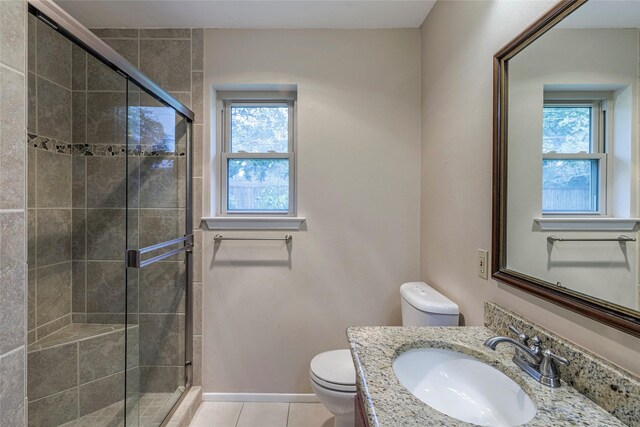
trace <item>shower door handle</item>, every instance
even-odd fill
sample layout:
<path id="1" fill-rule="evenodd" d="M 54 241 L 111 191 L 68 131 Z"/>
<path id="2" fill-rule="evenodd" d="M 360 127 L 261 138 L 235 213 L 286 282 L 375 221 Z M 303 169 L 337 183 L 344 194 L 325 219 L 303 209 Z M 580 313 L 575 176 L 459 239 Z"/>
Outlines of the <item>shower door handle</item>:
<path id="1" fill-rule="evenodd" d="M 174 239 L 139 249 L 127 249 L 126 256 L 126 264 L 128 268 L 142 268 L 182 252 L 187 252 L 192 250 L 193 246 L 193 233 L 179 238 Z M 155 251 L 181 243 L 184 243 L 184 246 L 174 249 L 144 260 L 142 258 L 143 254 Z"/>

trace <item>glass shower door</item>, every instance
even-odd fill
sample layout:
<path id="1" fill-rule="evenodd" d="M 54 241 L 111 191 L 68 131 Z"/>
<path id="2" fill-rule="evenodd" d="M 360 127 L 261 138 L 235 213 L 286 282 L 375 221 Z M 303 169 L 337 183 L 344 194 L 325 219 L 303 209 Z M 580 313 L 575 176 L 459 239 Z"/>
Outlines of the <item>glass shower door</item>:
<path id="1" fill-rule="evenodd" d="M 127 319 L 129 335 L 127 353 L 128 366 L 135 366 L 127 380 L 127 426 L 159 426 L 189 385 L 189 352 L 187 326 L 192 238 L 189 203 L 190 149 L 191 123 L 173 109 L 152 97 L 129 80 L 128 95 L 127 190 Z"/>
<path id="2" fill-rule="evenodd" d="M 39 18 L 37 11 L 31 9 L 27 24 L 30 54 L 28 58 L 28 190 L 28 314 L 28 426 L 89 425 L 121 425 L 124 419 L 124 381 L 133 370 L 126 369 L 124 358 L 126 344 L 124 263 L 126 208 L 125 159 L 127 110 L 127 78 L 106 65 L 91 53 L 50 26 L 50 22 Z"/>

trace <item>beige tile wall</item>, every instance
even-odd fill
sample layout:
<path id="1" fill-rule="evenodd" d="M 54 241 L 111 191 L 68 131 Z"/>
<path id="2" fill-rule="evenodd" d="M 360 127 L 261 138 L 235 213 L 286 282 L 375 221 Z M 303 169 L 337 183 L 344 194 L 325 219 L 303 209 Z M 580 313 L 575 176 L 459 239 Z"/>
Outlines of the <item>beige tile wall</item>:
<path id="1" fill-rule="evenodd" d="M 125 237 L 126 190 L 137 209 L 129 210 L 137 234 L 128 237 L 143 246 L 172 238 L 183 231 L 179 227 L 184 209 L 184 200 L 177 189 L 175 175 L 184 172 L 184 158 L 169 155 L 129 158 L 129 188 L 125 188 L 127 167 L 121 150 L 126 142 L 125 105 L 160 106 L 151 97 L 126 85 L 123 78 L 31 16 L 30 94 L 32 146 L 29 150 L 30 168 L 30 219 L 32 242 L 29 253 L 34 261 L 30 314 L 33 319 L 32 342 L 68 324 L 73 314 L 73 327 L 90 328 L 92 323 L 123 323 L 125 306 L 124 269 L 121 260 Z M 73 420 L 122 399 L 123 371 L 109 364 L 122 359 L 124 334 L 122 330 L 88 339 L 70 339 L 51 348 L 30 347 L 28 385 L 30 402 L 29 423 L 35 425 L 56 425 Z M 128 302 L 130 312 L 139 312 L 140 344 L 139 363 L 130 366 L 129 376 L 140 377 L 140 392 L 172 392 L 183 382 L 184 288 L 176 288 L 184 271 L 180 259 L 172 259 L 141 270 L 129 283 Z M 99 31 L 112 46 L 188 106 L 202 104 L 201 88 L 192 95 L 192 41 L 202 47 L 202 31 L 182 30 L 133 30 Z M 65 322 L 55 321 L 36 329 L 38 315 L 65 312 Z M 200 383 L 198 356 L 195 363 L 196 383 Z M 201 119 L 194 132 L 202 138 Z M 194 64 L 202 64 L 202 54 L 194 56 Z M 139 169 L 130 162 L 140 162 L 139 175 L 130 173 Z M 175 167 L 154 167 L 165 161 Z M 202 152 L 200 140 L 196 140 L 197 152 Z M 194 183 L 197 199 L 201 187 Z M 103 350 L 97 353 L 91 350 L 97 345 Z M 201 266 L 197 249 L 196 264 Z"/>
<path id="2" fill-rule="evenodd" d="M 29 345 L 27 357 L 27 392 L 29 400 L 28 425 L 58 425 L 71 421 L 122 399 L 124 375 L 122 364 L 125 334 L 123 329 L 90 331 L 91 326 L 69 324 L 78 322 L 123 323 L 125 288 L 123 281 L 122 249 L 124 245 L 125 190 L 120 185 L 124 180 L 124 157 L 86 156 L 76 149 L 88 143 L 103 144 L 117 141 L 124 145 L 126 133 L 122 114 L 114 116 L 113 111 L 124 113 L 126 104 L 126 80 L 85 53 L 67 39 L 33 16 L 28 15 L 29 124 L 28 128 L 29 288 Z M 87 255 L 98 258 L 101 262 L 88 262 Z M 94 113 L 90 121 L 86 114 L 90 109 Z"/>
<path id="3" fill-rule="evenodd" d="M 58 426 L 72 421 L 123 400 L 124 382 L 123 356 L 125 352 L 125 332 L 122 325 L 92 325 L 80 323 L 73 323 L 59 332 L 30 345 L 27 357 L 28 365 L 27 385 L 29 401 L 28 423 L 34 426 Z M 127 338 L 127 350 L 130 354 L 136 350 L 138 342 L 138 330 L 136 326 L 129 328 Z M 128 370 L 127 375 L 131 385 L 135 385 L 138 374 L 136 358 L 127 359 Z M 122 418 L 122 414 L 116 414 L 113 418 Z M 138 387 L 128 389 L 134 392 Z"/>
<path id="4" fill-rule="evenodd" d="M 28 265 L 29 269 L 28 294 L 28 343 L 42 338 L 71 323 L 72 249 L 72 161 L 70 145 L 72 138 L 72 95 L 71 42 L 29 13 L 28 20 L 28 112 L 28 205 Z"/>
<path id="5" fill-rule="evenodd" d="M 193 128 L 194 160 L 193 189 L 194 208 L 193 217 L 195 241 L 194 260 L 194 287 L 193 304 L 194 308 L 193 347 L 193 381 L 195 385 L 201 385 L 202 335 L 202 233 L 199 226 L 201 215 L 202 181 L 203 109 L 203 60 L 204 52 L 203 29 L 94 29 L 93 31 L 107 43 L 176 98 L 194 111 L 195 117 Z M 170 368 L 166 366 L 162 369 L 142 369 L 141 374 L 143 387 L 148 387 L 150 391 L 162 391 L 170 385 L 163 383 L 163 379 L 174 378 L 174 373 L 166 371 Z M 145 319 L 151 324 L 156 324 L 156 318 L 152 319 L 141 316 L 141 338 L 146 335 L 142 324 Z M 141 355 L 145 351 L 141 347 Z M 141 312 L 146 311 L 141 306 Z"/>
<path id="6" fill-rule="evenodd" d="M 25 191 L 26 169 L 26 117 L 26 0 L 2 0 L 0 4 L 0 183 L 2 190 L 0 194 L 0 427 L 23 426 L 25 421 L 25 391 L 26 313 L 26 247 L 25 243 L 26 221 L 26 196 Z"/>
<path id="7" fill-rule="evenodd" d="M 132 176 L 130 188 L 126 188 L 128 174 L 125 147 L 127 142 L 126 113 L 127 102 L 134 98 L 139 101 L 139 92 L 128 94 L 126 79 L 107 67 L 75 44 L 72 48 L 72 99 L 73 155 L 72 161 L 73 179 L 72 193 L 73 203 L 73 267 L 72 310 L 74 323 L 124 323 L 126 294 L 124 283 L 125 267 L 122 261 L 123 249 L 127 243 L 125 219 L 127 210 L 127 190 L 137 195 L 135 186 L 139 182 Z M 139 158 L 131 157 L 128 161 L 134 169 Z M 130 217 L 134 229 L 138 215 L 132 213 Z"/>

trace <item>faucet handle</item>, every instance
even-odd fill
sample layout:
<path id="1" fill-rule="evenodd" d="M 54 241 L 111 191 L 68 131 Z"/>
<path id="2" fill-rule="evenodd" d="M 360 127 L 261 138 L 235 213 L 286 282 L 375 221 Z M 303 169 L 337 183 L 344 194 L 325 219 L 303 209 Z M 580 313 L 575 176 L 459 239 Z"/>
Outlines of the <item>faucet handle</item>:
<path id="1" fill-rule="evenodd" d="M 528 335 L 521 332 L 512 325 L 509 325 L 509 329 L 516 334 L 519 342 L 525 345 L 528 345 L 529 337 Z"/>
<path id="2" fill-rule="evenodd" d="M 570 362 L 566 359 L 553 353 L 549 348 L 542 351 L 542 360 L 539 366 L 539 371 L 541 375 L 540 382 L 551 387 L 560 387 L 560 377 L 555 361 L 567 366 Z"/>
<path id="3" fill-rule="evenodd" d="M 552 359 L 556 361 L 565 366 L 569 366 L 570 365 L 570 361 L 563 357 L 559 356 L 555 354 L 549 349 L 546 349 L 542 351 L 543 357 L 546 359 Z"/>

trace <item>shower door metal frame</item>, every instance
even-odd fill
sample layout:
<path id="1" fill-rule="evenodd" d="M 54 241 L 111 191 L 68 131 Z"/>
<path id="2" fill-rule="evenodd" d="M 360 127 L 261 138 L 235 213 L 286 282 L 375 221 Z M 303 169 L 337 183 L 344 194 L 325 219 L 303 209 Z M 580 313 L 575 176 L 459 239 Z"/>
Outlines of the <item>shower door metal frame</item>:
<path id="1" fill-rule="evenodd" d="M 34 14 L 62 34 L 84 48 L 108 66 L 123 76 L 132 81 L 145 90 L 148 94 L 170 106 L 193 123 L 195 115 L 190 109 L 176 99 L 107 44 L 51 0 L 28 0 L 29 5 L 35 12 Z"/>
<path id="2" fill-rule="evenodd" d="M 147 266 L 179 253 L 185 252 L 185 324 L 185 389 L 178 400 L 166 416 L 161 425 L 164 426 L 178 408 L 193 384 L 193 262 L 193 249 L 194 245 L 192 203 L 193 199 L 192 188 L 192 165 L 193 159 L 192 122 L 188 121 L 192 125 L 187 127 L 186 144 L 186 159 L 185 232 L 184 236 L 139 249 L 127 249 L 125 262 L 127 268 L 141 269 Z M 183 246 L 163 253 L 143 261 L 141 255 L 179 244 L 183 242 Z"/>
<path id="3" fill-rule="evenodd" d="M 187 119 L 186 168 L 186 185 L 185 232 L 184 236 L 146 248 L 141 248 L 132 251 L 126 250 L 124 261 L 128 267 L 142 268 L 176 253 L 185 251 L 185 389 L 161 425 L 165 425 L 184 399 L 193 384 L 193 256 L 192 182 L 193 163 L 192 129 L 195 113 L 176 99 L 117 52 L 51 0 L 28 0 L 29 10 L 38 18 L 88 52 L 127 80 L 127 93 L 129 81 L 134 83 L 152 97 L 174 109 L 178 113 Z M 184 241 L 184 246 L 152 258 L 145 262 L 140 259 L 141 254 L 180 243 Z"/>

